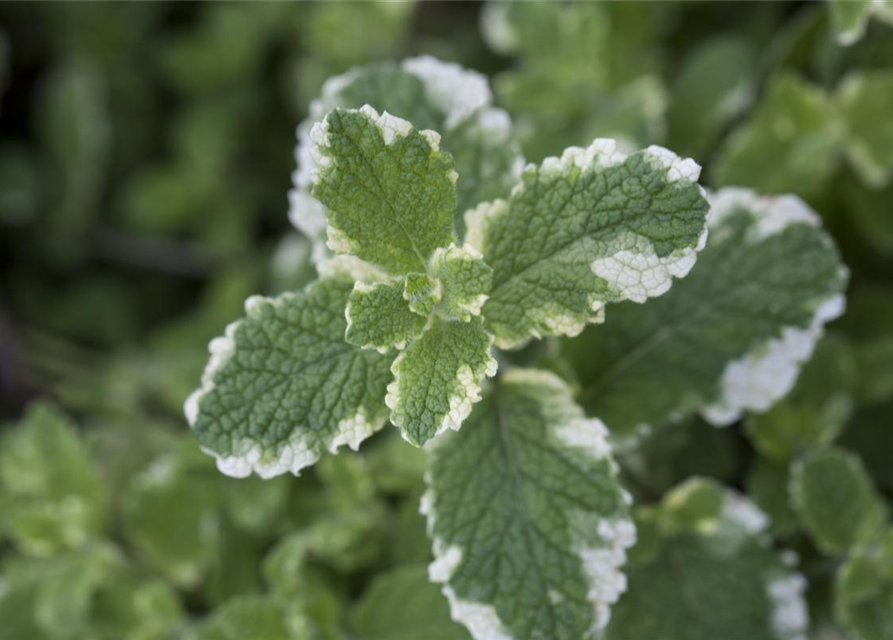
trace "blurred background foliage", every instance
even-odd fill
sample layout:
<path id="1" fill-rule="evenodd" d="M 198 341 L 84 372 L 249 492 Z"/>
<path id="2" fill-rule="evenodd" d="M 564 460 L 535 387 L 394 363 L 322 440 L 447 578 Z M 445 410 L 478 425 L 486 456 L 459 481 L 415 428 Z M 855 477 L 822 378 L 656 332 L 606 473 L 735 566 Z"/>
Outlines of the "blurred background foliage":
<path id="1" fill-rule="evenodd" d="M 616 137 L 629 147 L 662 144 L 701 163 L 704 184 L 800 194 L 822 215 L 852 272 L 848 314 L 832 327 L 792 394 L 767 414 L 748 417 L 740 429 L 716 430 L 697 421 L 653 434 L 638 451 L 621 457 L 625 474 L 638 499 L 648 502 L 691 474 L 709 475 L 749 492 L 773 518 L 773 536 L 792 542 L 804 558 L 816 628 L 834 639 L 843 623 L 855 637 L 884 638 L 861 565 L 893 556 L 890 542 L 852 552 L 847 541 L 829 547 L 785 500 L 792 470 L 806 474 L 801 456 L 836 442 L 844 453 L 814 462 L 853 471 L 888 505 L 893 492 L 893 77 L 893 29 L 881 19 L 867 20 L 861 41 L 841 47 L 833 32 L 841 19 L 823 3 L 526 3 L 484 6 L 478 3 L 64 3 L 0 3 L 0 417 L 9 421 L 0 438 L 0 639 L 312 638 L 467 639 L 467 633 L 449 621 L 446 604 L 426 578 L 429 549 L 417 508 L 424 458 L 387 429 L 358 454 L 330 457 L 299 478 L 234 480 L 220 475 L 186 430 L 181 403 L 199 381 L 208 341 L 239 313 L 247 295 L 296 289 L 314 277 L 308 242 L 289 227 L 286 215 L 296 127 L 325 79 L 360 64 L 426 52 L 490 75 L 498 103 L 512 113 L 528 160 L 535 161 L 598 136 Z M 856 586 L 832 606 L 828 600 L 835 567 L 848 566 L 840 582 Z M 893 568 L 869 585 L 893 595 Z"/>

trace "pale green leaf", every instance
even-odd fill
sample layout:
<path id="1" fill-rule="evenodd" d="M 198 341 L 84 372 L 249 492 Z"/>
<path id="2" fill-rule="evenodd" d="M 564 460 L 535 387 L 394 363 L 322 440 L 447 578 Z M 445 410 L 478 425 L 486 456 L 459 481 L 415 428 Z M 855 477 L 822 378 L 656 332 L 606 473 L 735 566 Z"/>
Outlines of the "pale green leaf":
<path id="1" fill-rule="evenodd" d="M 412 310 L 409 302 L 404 297 L 404 283 L 401 279 L 369 284 L 361 282 L 356 283 L 349 297 L 346 310 L 347 326 L 345 338 L 348 343 L 367 349 L 374 349 L 383 354 L 395 347 L 402 350 L 408 342 L 416 338 L 422 333 L 427 321 L 427 315 L 421 315 Z"/>
<path id="2" fill-rule="evenodd" d="M 851 633 L 854 640 L 884 640 L 893 636 L 893 529 L 889 529 L 870 545 L 855 552 L 838 570 L 835 583 L 835 611 L 837 619 Z"/>
<path id="3" fill-rule="evenodd" d="M 808 616 L 803 594 L 807 583 L 802 576 L 793 572 L 771 547 L 768 537 L 763 535 L 767 518 L 748 499 L 715 483 L 702 479 L 693 479 L 666 494 L 658 507 L 639 508 L 635 517 L 640 540 L 631 552 L 628 567 L 629 591 L 613 609 L 610 623 L 604 637 L 608 640 L 717 640 L 793 640 L 803 638 L 808 624 Z"/>
<path id="4" fill-rule="evenodd" d="M 194 433 L 205 450 L 216 457 L 218 466 L 226 474 L 242 477 L 253 471 L 266 478 L 289 471 L 296 473 L 319 458 L 326 451 L 335 452 L 341 444 L 356 449 L 360 442 L 384 425 L 387 415 L 383 400 L 389 375 L 390 359 L 372 351 L 358 349 L 344 341 L 346 326 L 344 311 L 355 277 L 336 273 L 295 294 L 288 293 L 272 299 L 256 297 L 246 301 L 246 318 L 228 326 L 225 336 L 214 340 L 210 346 L 212 357 L 203 377 L 203 386 L 187 401 L 186 412 Z"/>
<path id="5" fill-rule="evenodd" d="M 394 274 L 424 271 L 435 249 L 448 245 L 454 238 L 453 217 L 456 206 L 455 185 L 457 177 L 451 156 L 440 149 L 440 135 L 430 130 L 416 131 L 411 123 L 384 112 L 382 115 L 367 105 L 358 110 L 335 109 L 312 128 L 310 136 L 314 144 L 311 150 L 315 163 L 312 194 L 326 207 L 328 244 L 335 253 L 355 255 Z"/>
<path id="6" fill-rule="evenodd" d="M 403 436 L 409 443 L 419 446 L 448 428 L 458 429 L 480 397 L 480 386 L 483 379 L 495 375 L 498 363 L 491 355 L 492 337 L 484 330 L 482 322 L 476 319 L 466 323 L 435 318 L 430 328 L 395 359 L 391 368 L 395 379 L 387 387 L 386 405 L 391 409 L 391 422 L 400 429 Z"/>
<path id="7" fill-rule="evenodd" d="M 485 302 L 492 283 L 493 271 L 482 259 L 480 254 L 472 245 L 465 245 L 461 248 L 451 244 L 449 248 L 437 250 L 431 260 L 431 273 L 442 283 L 442 297 L 446 307 L 447 314 L 452 317 L 467 322 L 474 316 L 480 315 L 481 308 Z"/>
<path id="8" fill-rule="evenodd" d="M 843 137 L 843 145 L 849 160 L 865 182 L 877 189 L 889 184 L 893 170 L 893 122 L 890 117 L 890 105 L 893 101 L 893 71 L 877 71 L 861 73 L 852 73 L 843 79 L 838 89 L 836 100 L 845 133 Z"/>
<path id="9" fill-rule="evenodd" d="M 325 255 L 325 216 L 321 204 L 310 195 L 315 162 L 310 152 L 312 145 L 309 134 L 312 126 L 334 108 L 359 108 L 367 104 L 413 123 L 416 128 L 437 130 L 442 136 L 441 147 L 454 157 L 456 170 L 459 175 L 455 224 L 461 236 L 464 232 L 463 212 L 481 202 L 506 195 L 514 184 L 523 162 L 519 147 L 512 134 L 511 120 L 503 110 L 492 107 L 492 97 L 485 77 L 478 73 L 428 56 L 405 59 L 401 64 L 385 63 L 356 68 L 326 81 L 319 98 L 311 103 L 309 118 L 299 125 L 296 155 L 298 167 L 293 176 L 294 188 L 290 194 L 290 218 L 297 228 L 314 240 L 314 255 L 318 259 Z"/>
<path id="10" fill-rule="evenodd" d="M 825 188 L 837 164 L 836 157 L 840 139 L 830 101 L 821 89 L 794 75 L 782 73 L 773 79 L 748 120 L 727 140 L 713 166 L 713 183 L 719 187 L 735 185 L 745 186 L 767 193 L 795 193 L 804 197 L 810 197 Z"/>
<path id="11" fill-rule="evenodd" d="M 231 600 L 215 611 L 198 629 L 189 640 L 244 640 L 248 639 L 267 640 L 298 640 L 298 636 L 291 633 L 286 623 L 284 612 L 273 600 L 262 596 L 242 596 Z"/>
<path id="12" fill-rule="evenodd" d="M 562 352 L 573 362 L 581 386 L 580 397 L 588 411 L 604 419 L 616 435 L 627 435 L 642 424 L 655 426 L 700 410 L 713 424 L 728 424 L 746 411 L 765 412 L 792 388 L 802 363 L 809 358 L 826 322 L 842 313 L 846 271 L 830 238 L 820 227 L 819 218 L 796 197 L 760 197 L 746 190 L 728 189 L 713 194 L 709 241 L 692 273 L 661 298 L 646 305 L 621 304 L 614 309 L 614 322 L 592 329 L 579 338 L 562 343 Z"/>
<path id="13" fill-rule="evenodd" d="M 577 335 L 588 322 L 602 321 L 605 303 L 626 300 L 642 301 L 667 292 L 673 279 L 688 274 L 706 237 L 707 202 L 697 181 L 700 169 L 692 160 L 684 160 L 657 146 L 628 155 L 618 152 L 614 140 L 597 139 L 587 148 L 569 147 L 560 158 L 548 158 L 539 166 L 528 165 L 508 201 L 499 200 L 481 205 L 467 214 L 468 242 L 478 248 L 493 271 L 493 285 L 482 313 L 500 348 L 518 347 L 531 338 L 546 335 Z"/>
<path id="14" fill-rule="evenodd" d="M 92 537 L 99 536 L 104 523 L 107 492 L 99 466 L 72 423 L 49 403 L 38 402 L 31 405 L 17 428 L 7 429 L 0 439 L 0 502 L 4 503 L 0 516 L 0 534 L 11 537 L 20 551 L 27 554 L 45 556 L 67 549 L 79 547 Z"/>
<path id="15" fill-rule="evenodd" d="M 596 419 L 588 420 L 571 398 L 570 389 L 556 376 L 542 371 L 513 369 L 500 377 L 462 430 L 435 442 L 431 449 L 427 476 L 428 491 L 422 501 L 436 558 L 429 568 L 430 579 L 442 583 L 454 619 L 464 624 L 476 640 L 497 638 L 575 640 L 589 635 L 606 624 L 611 607 L 626 587 L 622 570 L 627 548 L 635 542 L 635 530 L 627 514 L 628 495 L 619 484 L 604 425 Z"/>
<path id="16" fill-rule="evenodd" d="M 442 287 L 439 281 L 431 279 L 428 275 L 420 273 L 411 273 L 406 276 L 403 297 L 408 303 L 411 310 L 415 313 L 425 317 L 429 316 L 437 303 L 442 299 Z"/>
<path id="17" fill-rule="evenodd" d="M 821 550 L 830 555 L 839 555 L 871 539 L 878 531 L 887 516 L 885 507 L 860 459 L 855 455 L 842 449 L 832 448 L 822 451 L 811 453 L 795 462 L 792 469 L 791 496 L 795 509 L 805 528 Z"/>
<path id="18" fill-rule="evenodd" d="M 450 619 L 449 608 L 438 587 L 430 582 L 424 566 L 411 565 L 394 569 L 377 577 L 366 590 L 351 611 L 351 626 L 360 640 L 469 640 L 468 632 Z"/>

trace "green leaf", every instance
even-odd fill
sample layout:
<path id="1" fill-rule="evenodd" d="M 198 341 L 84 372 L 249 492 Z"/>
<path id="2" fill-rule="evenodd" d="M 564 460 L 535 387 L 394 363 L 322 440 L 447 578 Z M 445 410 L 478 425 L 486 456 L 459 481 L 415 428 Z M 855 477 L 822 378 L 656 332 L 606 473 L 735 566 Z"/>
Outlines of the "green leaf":
<path id="1" fill-rule="evenodd" d="M 419 273 L 411 273 L 406 276 L 403 297 L 408 303 L 411 310 L 415 313 L 427 318 L 431 313 L 435 305 L 440 302 L 442 295 L 442 287 L 439 281 L 431 279 L 428 275 Z"/>
<path id="2" fill-rule="evenodd" d="M 345 338 L 348 343 L 367 349 L 374 349 L 383 354 L 387 353 L 393 346 L 402 351 L 408 342 L 418 337 L 425 328 L 427 317 L 414 312 L 404 296 L 404 282 L 398 279 L 368 284 L 361 282 L 356 283 L 349 297 L 346 310 L 347 326 Z"/>
<path id="3" fill-rule="evenodd" d="M 195 434 L 203 448 L 217 458 L 218 469 L 229 475 L 244 477 L 253 471 L 264 478 L 288 472 L 296 473 L 317 460 L 325 451 L 334 452 L 345 443 L 355 450 L 361 441 L 383 426 L 387 415 L 383 403 L 390 359 L 375 352 L 357 349 L 343 340 L 346 328 L 344 311 L 355 277 L 336 273 L 295 294 L 288 293 L 272 299 L 255 297 L 246 302 L 246 318 L 228 326 L 225 337 L 215 339 L 210 346 L 212 357 L 203 376 L 203 386 L 186 401 L 186 413 Z"/>
<path id="4" fill-rule="evenodd" d="M 587 420 L 573 400 L 569 388 L 554 375 L 541 371 L 513 369 L 502 376 L 460 432 L 446 436 L 431 447 L 426 480 L 429 488 L 422 502 L 436 559 L 429 568 L 430 579 L 443 583 L 453 618 L 466 626 L 476 640 L 499 638 L 578 640 L 606 624 L 610 608 L 626 587 L 622 571 L 626 549 L 635 542 L 635 530 L 627 516 L 628 495 L 619 484 L 604 425 L 598 420 Z"/>
<path id="5" fill-rule="evenodd" d="M 720 187 L 735 185 L 746 186 L 765 193 L 794 193 L 808 198 L 825 188 L 836 166 L 836 154 L 840 139 L 830 101 L 822 90 L 791 74 L 781 74 L 774 78 L 746 123 L 737 129 L 721 150 L 713 167 L 713 183 Z"/>
<path id="6" fill-rule="evenodd" d="M 696 180 L 700 169 L 692 160 L 683 160 L 661 147 L 651 147 L 628 156 L 617 151 L 614 140 L 596 139 L 588 148 L 570 147 L 558 158 L 548 158 L 538 167 L 529 165 L 508 201 L 499 200 L 481 205 L 467 214 L 467 240 L 482 252 L 486 263 L 493 268 L 493 285 L 482 313 L 500 348 L 516 348 L 534 336 L 579 334 L 587 322 L 602 322 L 605 303 L 626 300 L 641 302 L 668 291 L 673 278 L 688 274 L 706 237 L 705 221 L 708 205 Z"/>
<path id="7" fill-rule="evenodd" d="M 889 117 L 889 106 L 893 100 L 893 71 L 876 71 L 861 73 L 855 72 L 844 78 L 838 88 L 836 99 L 844 130 L 843 143 L 845 151 L 851 163 L 864 181 L 876 189 L 889 184 L 893 171 L 893 125 Z"/>
<path id="8" fill-rule="evenodd" d="M 877 484 L 888 491 L 893 491 L 893 467 L 890 463 L 889 451 L 893 450 L 893 431 L 890 427 L 890 415 L 893 415 L 893 400 L 888 402 L 861 409 L 855 413 L 840 439 L 840 445 L 857 452 Z"/>
<path id="9" fill-rule="evenodd" d="M 367 104 L 381 112 L 385 111 L 413 123 L 418 129 L 432 129 L 442 134 L 441 147 L 453 155 L 457 172 L 462 178 L 457 184 L 457 206 L 455 224 L 461 235 L 465 226 L 460 214 L 481 202 L 506 195 L 514 184 L 523 164 L 519 147 L 512 134 L 511 120 L 503 110 L 491 107 L 492 97 L 485 77 L 478 73 L 428 56 L 405 59 L 401 64 L 387 63 L 359 67 L 328 80 L 322 88 L 322 95 L 311 103 L 309 117 L 299 127 L 296 154 L 298 168 L 293 176 L 294 188 L 290 193 L 290 218 L 295 226 L 313 240 L 317 260 L 325 255 L 325 216 L 321 204 L 310 195 L 315 162 L 310 151 L 312 144 L 309 135 L 313 124 L 335 108 L 359 108 Z"/>
<path id="10" fill-rule="evenodd" d="M 713 482 L 696 478 L 685 483 L 665 495 L 659 507 L 638 508 L 636 518 L 640 541 L 630 554 L 628 566 L 629 591 L 613 609 L 610 623 L 604 636 L 608 640 L 626 640 L 644 638 L 651 640 L 770 640 L 793 640 L 803 638 L 808 624 L 808 616 L 803 594 L 807 583 L 802 576 L 793 572 L 771 547 L 769 539 L 762 534 L 767 518 L 748 499 Z"/>
<path id="11" fill-rule="evenodd" d="M 438 587 L 430 582 L 424 566 L 413 565 L 394 569 L 375 578 L 351 611 L 351 627 L 361 640 L 468 640 L 470 637 L 465 629 L 451 620 L 448 606 Z"/>
<path id="12" fill-rule="evenodd" d="M 887 516 L 886 509 L 875 489 L 871 479 L 858 456 L 837 447 L 812 453 L 796 461 L 792 469 L 791 494 L 794 507 L 804 526 L 818 547 L 825 553 L 831 555 L 842 554 L 869 540 L 877 533 Z"/>
<path id="13" fill-rule="evenodd" d="M 431 272 L 442 284 L 442 297 L 446 307 L 446 312 L 450 317 L 467 322 L 474 316 L 480 315 L 481 308 L 486 301 L 492 284 L 493 270 L 483 261 L 479 252 L 471 244 L 456 248 L 454 244 L 445 249 L 437 249 L 431 261 Z"/>
<path id="14" fill-rule="evenodd" d="M 893 529 L 889 529 L 870 545 L 857 551 L 839 568 L 835 583 L 835 611 L 837 619 L 851 633 L 854 640 L 880 640 L 893 637 L 893 552 Z"/>
<path id="15" fill-rule="evenodd" d="M 104 525 L 107 491 L 98 464 L 68 418 L 48 403 L 36 402 L 31 405 L 17 428 L 6 430 L 0 439 L 0 502 L 4 503 L 0 516 L 0 534 L 11 536 L 21 552 L 31 555 L 47 556 L 63 550 L 76 548 L 100 534 Z"/>
<path id="16" fill-rule="evenodd" d="M 765 413 L 748 416 L 746 423 L 746 434 L 757 450 L 766 457 L 779 462 L 786 462 L 811 449 L 828 445 L 841 433 L 853 410 L 853 389 L 857 374 L 856 363 L 850 342 L 838 334 L 830 334 L 820 341 L 809 361 L 805 364 L 795 385 L 789 395 Z"/>
<path id="17" fill-rule="evenodd" d="M 834 30 L 837 42 L 840 46 L 850 46 L 862 39 L 865 34 L 870 17 L 874 15 L 889 22 L 893 21 L 893 4 L 888 0 L 829 0 L 829 7 L 831 23 Z"/>
<path id="18" fill-rule="evenodd" d="M 261 596 L 242 596 L 233 599 L 214 611 L 212 616 L 201 625 L 191 640 L 243 640 L 249 638 L 268 640 L 297 640 L 297 636 L 291 634 L 285 620 L 284 611 L 271 599 Z"/>
<path id="19" fill-rule="evenodd" d="M 409 443 L 419 446 L 448 428 L 458 430 L 471 411 L 472 405 L 480 399 L 480 384 L 483 379 L 495 375 L 498 365 L 491 355 L 492 338 L 484 329 L 481 320 L 473 320 L 467 323 L 448 321 L 435 318 L 430 328 L 395 359 L 391 367 L 395 380 L 388 385 L 385 401 L 391 412 L 391 422 L 400 429 L 403 436 Z"/>
<path id="20" fill-rule="evenodd" d="M 835 246 L 819 226 L 819 218 L 794 196 L 760 197 L 747 190 L 727 189 L 713 194 L 709 240 L 696 269 L 665 296 L 646 305 L 620 304 L 614 311 L 614 322 L 562 343 L 562 352 L 573 364 L 581 384 L 580 398 L 589 413 L 603 418 L 616 435 L 628 435 L 641 425 L 655 426 L 700 410 L 713 424 L 728 424 L 746 411 L 764 412 L 793 387 L 801 363 L 809 357 L 825 323 L 843 312 L 843 291 L 847 278 Z"/>
<path id="21" fill-rule="evenodd" d="M 760 509 L 764 511 L 769 518 L 768 531 L 773 537 L 789 538 L 799 530 L 799 521 L 793 510 L 789 496 L 790 473 L 788 464 L 778 463 L 761 458 L 757 458 L 749 471 L 746 481 L 749 495 Z"/>
<path id="22" fill-rule="evenodd" d="M 447 246 L 454 238 L 453 217 L 456 206 L 455 185 L 457 177 L 451 156 L 440 149 L 440 136 L 435 131 L 416 131 L 412 124 L 385 112 L 381 115 L 368 105 L 358 110 L 335 109 L 321 122 L 314 125 L 310 135 L 314 145 L 311 150 L 316 165 L 313 180 L 313 195 L 326 207 L 328 246 L 337 253 L 355 255 L 395 274 L 424 271 L 435 248 Z"/>

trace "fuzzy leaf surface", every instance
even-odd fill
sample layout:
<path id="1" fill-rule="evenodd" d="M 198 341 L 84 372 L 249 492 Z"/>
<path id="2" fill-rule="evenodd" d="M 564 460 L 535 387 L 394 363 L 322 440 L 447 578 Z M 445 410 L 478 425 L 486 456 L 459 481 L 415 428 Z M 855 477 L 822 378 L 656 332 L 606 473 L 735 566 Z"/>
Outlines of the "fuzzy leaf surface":
<path id="1" fill-rule="evenodd" d="M 431 580 L 444 583 L 443 591 L 450 602 L 453 619 L 463 623 L 477 640 L 495 638 L 576 640 L 601 627 L 626 584 L 621 569 L 627 548 L 635 542 L 635 531 L 628 517 L 627 496 L 617 479 L 603 423 L 586 419 L 564 382 L 547 372 L 514 369 L 500 377 L 462 430 L 444 437 L 432 446 L 426 478 L 428 490 L 422 502 L 436 559 L 429 569 Z"/>
<path id="2" fill-rule="evenodd" d="M 657 146 L 627 156 L 617 151 L 613 140 L 597 139 L 587 148 L 570 147 L 560 158 L 548 158 L 539 166 L 529 165 L 509 199 L 483 204 L 466 216 L 468 227 L 467 241 L 477 247 L 493 270 L 493 285 L 483 313 L 499 347 L 516 348 L 531 338 L 546 335 L 577 335 L 588 322 L 602 322 L 605 303 L 629 300 L 640 302 L 668 291 L 673 278 L 685 276 L 694 264 L 704 236 L 708 204 L 697 181 L 700 169 L 692 160 L 684 160 Z"/>
<path id="3" fill-rule="evenodd" d="M 377 282 L 370 285 L 358 281 L 349 297 L 346 312 L 348 323 L 345 338 L 349 343 L 359 347 L 376 349 L 382 354 L 392 347 L 403 348 L 409 340 L 421 334 L 427 318 L 414 312 L 404 297 L 404 282 L 400 280 L 392 280 L 387 282 Z"/>
<path id="4" fill-rule="evenodd" d="M 288 472 L 297 473 L 327 451 L 333 452 L 344 443 L 356 449 L 361 441 L 383 426 L 387 414 L 383 403 L 391 359 L 369 350 L 360 350 L 344 340 L 346 325 L 344 310 L 355 281 L 350 276 L 336 275 L 311 284 L 301 292 L 272 298 L 251 298 L 246 305 L 246 317 L 228 327 L 225 336 L 210 343 L 212 357 L 203 377 L 203 385 L 187 402 L 186 411 L 193 430 L 203 448 L 217 458 L 218 468 L 226 474 L 242 477 L 254 472 L 266 478 Z"/>
<path id="5" fill-rule="evenodd" d="M 453 318 L 468 322 L 473 316 L 479 315 L 492 284 L 493 270 L 482 260 L 480 255 L 473 247 L 466 245 L 460 248 L 453 245 L 447 248 L 438 250 L 432 258 L 431 267 L 432 274 L 442 282 L 442 295 L 446 305 L 447 313 Z"/>
<path id="6" fill-rule="evenodd" d="M 497 364 L 491 355 L 492 338 L 486 333 L 480 320 L 473 320 L 467 323 L 442 320 L 436 317 L 432 324 L 419 339 L 406 348 L 394 361 L 391 369 L 395 379 L 387 387 L 386 405 L 391 409 L 391 422 L 400 429 L 403 436 L 409 443 L 419 446 L 448 428 L 457 430 L 471 411 L 472 405 L 480 399 L 480 386 L 483 379 L 496 373 Z"/>
<path id="7" fill-rule="evenodd" d="M 366 106 L 358 110 L 335 109 L 311 130 L 312 152 L 317 165 L 312 194 L 325 206 L 328 223 L 328 245 L 337 253 L 355 255 L 394 274 L 424 271 L 430 257 L 437 248 L 449 245 L 454 238 L 453 217 L 456 206 L 456 174 L 451 156 L 439 148 L 440 135 L 432 131 L 418 132 L 409 122 Z"/>

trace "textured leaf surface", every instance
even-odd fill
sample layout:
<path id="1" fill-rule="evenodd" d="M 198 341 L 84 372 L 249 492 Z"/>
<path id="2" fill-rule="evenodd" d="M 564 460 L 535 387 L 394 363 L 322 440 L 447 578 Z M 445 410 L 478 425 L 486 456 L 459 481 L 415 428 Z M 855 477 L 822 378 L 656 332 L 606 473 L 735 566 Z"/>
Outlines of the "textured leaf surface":
<path id="1" fill-rule="evenodd" d="M 431 579 L 443 583 L 454 619 L 464 624 L 476 640 L 549 638 L 553 640 L 577 640 L 606 624 L 610 606 L 626 588 L 620 568 L 625 560 L 625 549 L 635 542 L 635 531 L 627 516 L 627 495 L 617 480 L 604 425 L 597 420 L 587 420 L 572 398 L 568 387 L 556 377 L 546 372 L 514 369 L 502 376 L 460 432 L 446 436 L 431 447 L 427 477 L 428 490 L 422 503 L 436 559 L 429 569 Z"/>
<path id="2" fill-rule="evenodd" d="M 442 134 L 441 147 L 454 156 L 456 172 L 461 176 L 457 186 L 457 205 L 455 223 L 461 236 L 464 225 L 461 213 L 481 202 L 506 195 L 516 181 L 522 164 L 520 149 L 513 136 L 510 117 L 502 110 L 491 107 L 492 96 L 484 76 L 451 63 L 445 63 L 428 56 L 405 59 L 401 64 L 386 63 L 359 67 L 332 78 L 323 86 L 322 95 L 311 103 L 309 118 L 299 126 L 296 154 L 298 168 L 293 176 L 294 188 L 290 194 L 290 218 L 299 229 L 314 240 L 316 259 L 325 254 L 325 217 L 320 203 L 310 195 L 311 175 L 316 165 L 309 151 L 312 144 L 309 135 L 311 126 L 334 108 L 359 108 L 366 104 L 409 121 L 419 129 L 432 129 Z"/>
<path id="3" fill-rule="evenodd" d="M 879 640 L 893 637 L 893 529 L 888 529 L 884 535 L 870 545 L 855 552 L 838 571 L 835 584 L 835 608 L 838 621 L 843 624 L 856 640 Z"/>
<path id="4" fill-rule="evenodd" d="M 431 279 L 428 275 L 419 273 L 411 273 L 406 276 L 403 297 L 407 302 L 410 309 L 415 313 L 425 317 L 430 315 L 434 307 L 442 299 L 442 287 L 439 281 Z"/>
<path id="5" fill-rule="evenodd" d="M 395 274 L 424 271 L 434 250 L 448 245 L 454 238 L 453 217 L 456 206 L 455 185 L 457 177 L 451 156 L 439 149 L 440 135 L 432 131 L 418 132 L 409 122 L 366 106 L 358 110 L 335 109 L 311 130 L 312 150 L 316 166 L 313 182 L 313 195 L 326 207 L 328 246 L 337 253 L 355 255 Z"/>
<path id="6" fill-rule="evenodd" d="M 442 295 L 446 305 L 446 311 L 450 316 L 467 322 L 474 316 L 479 315 L 492 284 L 493 271 L 482 259 L 480 254 L 473 246 L 467 245 L 460 248 L 453 245 L 447 248 L 438 250 L 431 260 L 431 272 L 442 284 Z"/>
<path id="7" fill-rule="evenodd" d="M 636 518 L 640 541 L 631 552 L 628 567 L 629 591 L 614 608 L 605 636 L 606 640 L 717 640 L 792 640 L 804 638 L 809 619 L 803 595 L 806 584 L 804 577 L 792 572 L 771 547 L 769 539 L 762 534 L 767 519 L 749 500 L 711 481 L 696 479 L 687 482 L 666 495 L 658 508 L 639 508 Z"/>
<path id="8" fill-rule="evenodd" d="M 830 554 L 841 554 L 868 540 L 877 533 L 886 516 L 885 508 L 874 488 L 872 481 L 858 457 L 844 450 L 835 448 L 810 454 L 795 463 L 792 470 L 791 493 L 794 506 L 803 524 L 819 548 Z"/>
<path id="9" fill-rule="evenodd" d="M 429 581 L 425 566 L 414 565 L 395 569 L 377 577 L 364 593 L 351 612 L 351 626 L 361 640 L 468 640 L 470 636 L 465 629 L 451 620 L 448 605 L 437 586 Z"/>
<path id="10" fill-rule="evenodd" d="M 403 349 L 409 340 L 419 335 L 424 328 L 427 318 L 413 311 L 404 296 L 404 283 L 401 279 L 369 284 L 358 282 L 349 296 L 346 314 L 348 324 L 345 337 L 349 343 L 359 347 L 375 349 L 384 354 L 392 347 Z"/>
<path id="11" fill-rule="evenodd" d="M 465 217 L 468 227 L 467 241 L 477 247 L 493 270 L 493 285 L 483 313 L 499 347 L 515 348 L 534 336 L 579 334 L 587 322 L 602 321 L 605 303 L 626 300 L 642 301 L 667 292 L 673 278 L 687 275 L 705 238 L 707 202 L 696 180 L 701 169 L 692 160 L 683 160 L 658 146 L 626 156 L 618 152 L 613 140 L 598 139 L 587 148 L 570 147 L 560 158 L 547 158 L 540 167 L 529 165 L 508 201 L 499 200 L 481 205 Z"/>
<path id="12" fill-rule="evenodd" d="M 736 130 L 719 154 L 713 169 L 713 181 L 718 186 L 742 185 L 767 193 L 796 193 L 804 197 L 810 197 L 825 187 L 836 165 L 836 153 L 840 137 L 831 124 L 834 120 L 831 102 L 823 91 L 795 75 L 783 74 L 775 78 L 769 86 L 747 122 Z"/>
<path id="13" fill-rule="evenodd" d="M 710 238 L 695 270 L 663 297 L 646 305 L 619 305 L 610 324 L 592 329 L 579 338 L 563 343 L 562 351 L 574 364 L 582 389 L 580 397 L 588 411 L 603 418 L 613 431 L 628 433 L 640 424 L 653 425 L 702 409 L 713 423 L 723 424 L 736 419 L 743 410 L 763 412 L 793 387 L 801 363 L 808 358 L 825 322 L 842 313 L 846 275 L 831 239 L 819 227 L 818 217 L 795 197 L 761 198 L 748 191 L 731 189 L 714 194 Z"/>
<path id="14" fill-rule="evenodd" d="M 491 355 L 492 337 L 487 334 L 479 319 L 467 323 L 446 321 L 435 318 L 431 326 L 422 337 L 404 350 L 393 363 L 391 368 L 395 379 L 387 387 L 386 405 L 391 409 L 391 422 L 398 427 L 406 440 L 415 445 L 421 445 L 448 428 L 458 429 L 480 397 L 480 385 L 483 378 L 496 374 L 497 364 Z"/>
<path id="15" fill-rule="evenodd" d="M 326 451 L 334 452 L 341 444 L 357 448 L 360 442 L 385 424 L 386 412 L 383 402 L 389 374 L 390 359 L 372 351 L 358 349 L 344 340 L 346 325 L 344 311 L 354 278 L 337 275 L 312 284 L 299 294 L 285 294 L 273 299 L 251 298 L 246 304 L 246 318 L 229 326 L 224 337 L 214 340 L 210 346 L 212 356 L 203 376 L 203 385 L 186 403 L 186 414 L 202 447 L 217 458 L 218 468 L 229 475 L 244 477 L 253 471 L 266 478 L 290 471 L 294 474 L 315 461 Z"/>
<path id="16" fill-rule="evenodd" d="M 889 117 L 890 105 L 893 100 L 893 70 L 851 74 L 843 80 L 837 94 L 837 102 L 845 130 L 844 147 L 851 162 L 864 181 L 877 188 L 889 184 L 893 171 L 893 123 Z"/>

